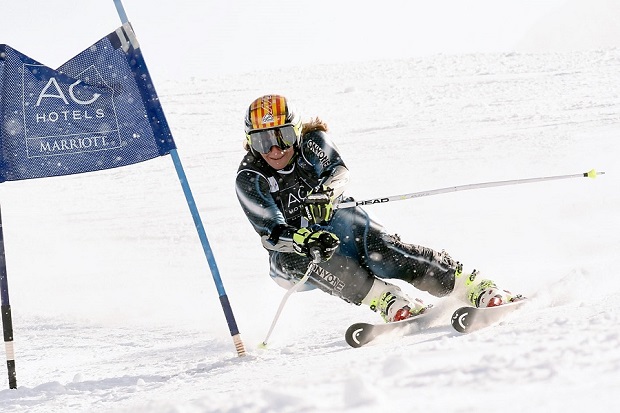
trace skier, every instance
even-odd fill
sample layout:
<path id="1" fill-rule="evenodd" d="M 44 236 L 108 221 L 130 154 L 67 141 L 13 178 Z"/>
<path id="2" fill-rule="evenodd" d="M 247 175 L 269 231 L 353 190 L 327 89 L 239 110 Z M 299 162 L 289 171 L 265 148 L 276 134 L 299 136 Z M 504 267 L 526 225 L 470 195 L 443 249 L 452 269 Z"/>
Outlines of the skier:
<path id="1" fill-rule="evenodd" d="M 475 270 L 470 274 L 464 274 L 462 265 L 454 260 L 445 252 L 402 242 L 398 235 L 390 235 L 360 207 L 334 209 L 334 205 L 344 200 L 349 172 L 335 145 L 329 137 L 327 125 L 317 117 L 303 124 L 301 118 L 286 97 L 267 94 L 253 101 L 246 112 L 244 149 L 248 150 L 239 167 L 236 179 L 236 193 L 241 206 L 269 253 L 270 275 L 279 285 L 289 288 L 302 278 L 313 261 L 318 264 L 310 268 L 311 274 L 303 289 L 318 288 L 357 305 L 363 304 L 378 312 L 386 322 L 398 321 L 420 314 L 428 308 L 420 299 L 412 299 L 388 279 L 401 279 L 434 296 L 442 297 L 454 292 L 478 307 L 497 306 L 516 299 L 509 292 L 499 289 L 493 281 L 479 278 Z"/>

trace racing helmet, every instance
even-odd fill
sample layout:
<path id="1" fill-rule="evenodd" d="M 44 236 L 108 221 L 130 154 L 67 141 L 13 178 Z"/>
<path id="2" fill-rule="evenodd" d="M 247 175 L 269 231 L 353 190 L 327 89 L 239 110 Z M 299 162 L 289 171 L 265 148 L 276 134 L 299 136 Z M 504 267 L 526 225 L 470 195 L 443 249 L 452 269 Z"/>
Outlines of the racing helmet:
<path id="1" fill-rule="evenodd" d="M 286 98 L 279 95 L 265 95 L 254 100 L 249 107 L 246 113 L 245 120 L 245 133 L 248 146 L 253 152 L 263 153 L 268 153 L 272 146 L 277 146 L 283 149 L 286 149 L 292 146 L 299 146 L 301 138 L 302 124 L 301 118 Z"/>

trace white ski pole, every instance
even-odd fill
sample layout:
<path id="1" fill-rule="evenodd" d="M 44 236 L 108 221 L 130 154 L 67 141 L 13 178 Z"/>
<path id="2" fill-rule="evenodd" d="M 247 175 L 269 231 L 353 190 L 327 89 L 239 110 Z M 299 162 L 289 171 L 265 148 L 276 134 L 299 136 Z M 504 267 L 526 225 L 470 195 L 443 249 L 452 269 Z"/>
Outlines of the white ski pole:
<path id="1" fill-rule="evenodd" d="M 362 205 L 369 205 L 409 199 L 467 190 L 502 186 L 531 183 L 545 181 L 574 178 L 588 177 L 589 178 L 596 178 L 596 176 L 605 174 L 605 172 L 597 172 L 593 169 L 588 172 L 576 174 L 522 179 L 490 182 L 463 185 L 423 191 L 400 195 L 371 199 L 360 201 L 349 201 L 340 203 L 334 206 L 335 209 L 356 207 Z"/>
<path id="2" fill-rule="evenodd" d="M 313 254 L 314 258 L 308 265 L 307 269 L 304 276 L 287 291 L 282 299 L 271 325 L 266 337 L 262 343 L 261 343 L 260 347 L 265 348 L 267 345 L 268 340 L 274 328 L 286 302 L 289 296 L 295 292 L 306 282 L 315 266 L 320 260 L 320 252 L 316 250 L 310 252 Z"/>

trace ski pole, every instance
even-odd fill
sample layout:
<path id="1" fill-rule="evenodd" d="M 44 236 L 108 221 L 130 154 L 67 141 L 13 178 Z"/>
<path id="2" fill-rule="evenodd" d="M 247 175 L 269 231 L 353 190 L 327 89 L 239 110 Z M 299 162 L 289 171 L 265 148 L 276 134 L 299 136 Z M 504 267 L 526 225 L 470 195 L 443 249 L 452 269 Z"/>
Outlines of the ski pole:
<path id="1" fill-rule="evenodd" d="M 290 288 L 287 291 L 282 299 L 271 325 L 266 337 L 260 345 L 261 348 L 266 348 L 268 340 L 274 328 L 286 302 L 289 296 L 295 292 L 306 282 L 315 266 L 320 260 L 320 253 L 315 250 L 310 252 L 314 255 L 313 260 L 309 263 L 306 271 L 303 277 L 296 283 Z"/>
<path id="2" fill-rule="evenodd" d="M 594 179 L 596 176 L 605 174 L 605 172 L 597 172 L 593 169 L 584 173 L 564 175 L 543 177 L 522 179 L 470 184 L 456 186 L 430 190 L 411 193 L 402 195 L 390 196 L 381 198 L 377 198 L 360 201 L 349 201 L 340 203 L 334 206 L 335 209 L 356 207 L 362 205 L 369 205 L 409 199 L 460 191 L 485 188 L 530 183 L 563 179 L 587 177 Z"/>

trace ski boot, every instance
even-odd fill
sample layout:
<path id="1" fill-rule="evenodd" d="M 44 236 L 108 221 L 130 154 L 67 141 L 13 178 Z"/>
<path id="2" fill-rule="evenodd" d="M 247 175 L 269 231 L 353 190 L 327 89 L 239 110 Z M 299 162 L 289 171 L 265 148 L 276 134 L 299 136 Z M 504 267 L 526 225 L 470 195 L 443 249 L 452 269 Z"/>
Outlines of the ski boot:
<path id="1" fill-rule="evenodd" d="M 388 291 L 381 295 L 374 310 L 378 309 L 383 319 L 387 322 L 392 322 L 404 320 L 411 317 L 419 315 L 426 311 L 430 306 L 425 306 L 421 299 L 417 299 L 412 300 L 403 296 L 401 291 L 394 293 Z"/>
<path id="2" fill-rule="evenodd" d="M 524 298 L 520 295 L 514 295 L 506 290 L 499 289 L 493 281 L 489 280 L 483 280 L 473 288 L 468 294 L 469 301 L 478 308 L 493 307 L 520 300 L 520 299 Z"/>
<path id="3" fill-rule="evenodd" d="M 514 295 L 510 292 L 506 290 L 500 289 L 497 286 L 492 280 L 485 279 L 481 280 L 477 280 L 479 272 L 475 270 L 469 275 L 467 275 L 464 282 L 468 301 L 474 306 L 480 308 L 493 307 L 523 299 L 522 295 Z M 457 279 L 463 277 L 462 270 L 462 265 L 459 264 L 455 273 Z"/>
<path id="4" fill-rule="evenodd" d="M 367 296 L 362 302 L 368 305 L 372 311 L 379 312 L 385 322 L 391 322 L 400 321 L 421 314 L 431 307 L 431 305 L 425 306 L 421 299 L 417 299 L 413 300 L 404 294 L 398 286 L 387 283 L 381 280 L 375 279 L 373 286 Z"/>

